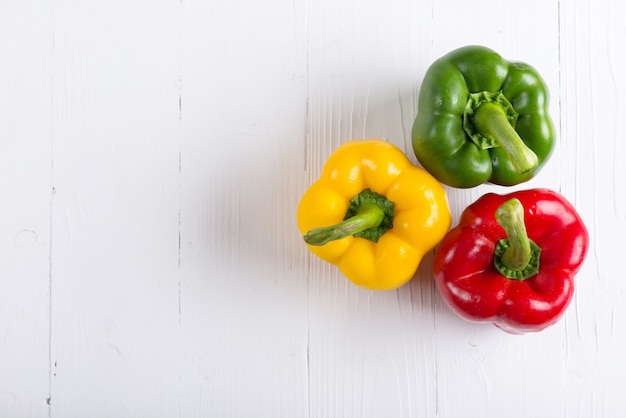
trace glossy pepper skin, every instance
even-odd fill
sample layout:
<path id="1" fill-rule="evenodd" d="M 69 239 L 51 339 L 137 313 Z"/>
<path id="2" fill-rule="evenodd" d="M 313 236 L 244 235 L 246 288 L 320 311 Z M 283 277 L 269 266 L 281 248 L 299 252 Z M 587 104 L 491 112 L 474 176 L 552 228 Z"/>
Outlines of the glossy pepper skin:
<path id="1" fill-rule="evenodd" d="M 572 205 L 562 195 L 547 189 L 531 189 L 503 195 L 491 193 L 481 197 L 463 211 L 458 225 L 451 230 L 442 241 L 435 255 L 433 265 L 436 284 L 443 298 L 452 310 L 462 317 L 470 321 L 491 323 L 508 332 L 516 334 L 540 331 L 558 321 L 570 302 L 574 291 L 574 277 L 584 261 L 588 247 L 588 232 L 582 220 Z M 524 237 L 536 245 L 529 260 L 515 266 L 500 252 L 508 243 L 512 249 L 514 240 L 525 245 Z M 510 256 L 515 260 L 515 251 L 511 250 Z"/>
<path id="2" fill-rule="evenodd" d="M 442 185 L 424 170 L 412 164 L 403 152 L 393 145 L 381 139 L 352 140 L 339 147 L 328 159 L 319 178 L 304 194 L 297 209 L 297 222 L 309 249 L 316 255 L 328 262 L 337 266 L 344 275 L 355 284 L 371 290 L 391 290 L 400 287 L 413 277 L 425 253 L 435 247 L 449 229 L 451 220 L 446 193 Z"/>
<path id="3" fill-rule="evenodd" d="M 415 154 L 421 164 L 442 183 L 459 188 L 471 188 L 487 182 L 508 186 L 525 182 L 535 176 L 551 154 L 555 138 L 554 127 L 548 112 L 548 90 L 540 75 L 530 66 L 523 63 L 506 61 L 494 51 L 481 46 L 466 46 L 453 51 L 435 61 L 426 72 L 419 94 L 417 115 L 412 129 L 412 141 Z"/>

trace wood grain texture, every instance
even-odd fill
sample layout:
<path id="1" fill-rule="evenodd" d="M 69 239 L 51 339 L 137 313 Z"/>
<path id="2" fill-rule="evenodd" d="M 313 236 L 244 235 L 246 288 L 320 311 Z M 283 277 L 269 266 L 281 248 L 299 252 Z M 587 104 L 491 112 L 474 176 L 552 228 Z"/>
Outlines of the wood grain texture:
<path id="1" fill-rule="evenodd" d="M 617 127 L 626 108 L 625 5 L 617 0 L 530 1 L 507 4 L 495 1 L 325 0 L 214 1 L 182 0 L 85 2 L 29 0 L 0 2 L 0 168 L 0 417 L 553 417 L 614 417 L 626 410 L 621 388 L 626 369 L 626 316 L 618 239 L 626 233 L 625 150 Z M 550 110 L 559 136 L 550 162 L 533 181 L 508 189 L 487 184 L 470 190 L 447 189 L 454 219 L 481 194 L 541 186 L 560 191 L 576 206 L 591 231 L 591 250 L 577 281 L 576 297 L 562 321 L 538 335 L 510 336 L 493 327 L 463 322 L 446 307 L 431 280 L 432 254 L 427 254 L 413 280 L 395 292 L 372 292 L 353 286 L 333 267 L 314 257 L 304 246 L 294 218 L 298 201 L 335 148 L 352 138 L 381 137 L 403 149 L 414 163 L 410 134 L 422 77 L 433 59 L 466 44 L 486 44 L 508 59 L 532 63 L 551 89 Z"/>

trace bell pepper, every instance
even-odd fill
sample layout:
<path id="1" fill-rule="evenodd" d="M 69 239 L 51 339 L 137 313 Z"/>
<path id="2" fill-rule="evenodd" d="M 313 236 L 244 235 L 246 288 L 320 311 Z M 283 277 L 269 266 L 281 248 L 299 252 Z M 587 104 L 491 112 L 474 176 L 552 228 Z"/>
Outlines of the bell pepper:
<path id="1" fill-rule="evenodd" d="M 412 136 L 413 149 L 420 164 L 441 182 L 457 188 L 470 188 L 487 182 L 508 186 L 528 181 L 537 174 L 552 152 L 555 136 L 554 127 L 548 112 L 548 90 L 540 75 L 530 66 L 523 63 L 506 61 L 494 51 L 480 46 L 466 46 L 453 51 L 435 61 L 426 72 L 422 83 L 418 100 L 418 111 L 413 125 Z"/>
<path id="2" fill-rule="evenodd" d="M 575 276 L 585 259 L 588 247 L 588 232 L 581 218 L 574 208 L 562 195 L 547 189 L 530 189 L 503 195 L 492 193 L 484 195 L 464 210 L 458 225 L 451 230 L 442 241 L 435 255 L 433 265 L 436 284 L 444 300 L 455 313 L 470 321 L 491 323 L 508 332 L 516 334 L 540 331 L 558 321 L 565 311 L 573 296 Z"/>
<path id="3" fill-rule="evenodd" d="M 320 177 L 303 195 L 297 209 L 297 222 L 307 246 L 315 255 L 336 266 L 352 283 L 373 290 L 391 290 L 400 287 L 413 277 L 425 253 L 431 250 L 443 237 L 451 225 L 451 220 L 446 193 L 442 185 L 427 172 L 411 163 L 405 154 L 394 145 L 378 139 L 349 141 L 338 148 L 329 158 L 324 166 Z"/>

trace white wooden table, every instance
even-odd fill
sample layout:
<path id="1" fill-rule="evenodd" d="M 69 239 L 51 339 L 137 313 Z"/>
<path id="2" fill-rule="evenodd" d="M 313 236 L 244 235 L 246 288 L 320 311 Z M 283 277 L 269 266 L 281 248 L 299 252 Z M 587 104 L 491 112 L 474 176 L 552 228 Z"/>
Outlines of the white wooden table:
<path id="1" fill-rule="evenodd" d="M 626 233 L 626 154 L 621 125 L 626 116 L 626 2 L 616 0 L 444 1 L 159 0 L 155 1 L 0 0 L 0 417 L 616 417 L 625 414 L 626 322 L 623 237 Z M 411 282 L 397 291 L 377 293 L 357 288 L 306 249 L 295 224 L 295 206 L 334 148 L 352 138 L 382 137 L 412 155 L 410 134 L 422 77 L 433 60 L 455 48 L 470 44 L 487 45 L 508 59 L 528 62 L 542 74 L 551 91 L 551 112 L 559 136 L 553 155 L 537 178 L 513 189 L 485 185 L 469 190 L 447 189 L 455 224 L 462 209 L 487 191 L 499 192 L 542 186 L 562 192 L 577 208 L 590 229 L 590 253 L 577 279 L 575 298 L 561 322 L 539 334 L 512 337 L 491 326 L 466 323 L 449 311 L 432 283 L 430 253 Z"/>

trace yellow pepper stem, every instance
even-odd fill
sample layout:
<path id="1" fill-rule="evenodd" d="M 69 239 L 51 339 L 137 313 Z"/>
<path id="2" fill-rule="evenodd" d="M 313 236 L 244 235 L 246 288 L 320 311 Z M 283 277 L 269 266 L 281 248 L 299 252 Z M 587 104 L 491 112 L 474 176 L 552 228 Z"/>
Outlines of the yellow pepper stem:
<path id="1" fill-rule="evenodd" d="M 384 218 L 384 213 L 382 209 L 374 204 L 366 204 L 361 207 L 356 215 L 347 219 L 336 225 L 325 227 L 315 228 L 305 233 L 303 237 L 305 242 L 311 245 L 320 246 L 332 241 L 340 239 L 357 234 L 371 228 L 375 228 L 379 226 Z"/>
<path id="2" fill-rule="evenodd" d="M 383 196 L 368 189 L 365 189 L 351 200 L 346 214 L 343 221 L 335 225 L 317 228 L 315 228 L 305 233 L 303 237 L 305 242 L 311 245 L 318 246 L 322 246 L 329 242 L 345 238 L 349 236 L 354 236 L 367 239 L 376 243 L 382 235 L 393 226 L 393 221 L 395 204 Z"/>

